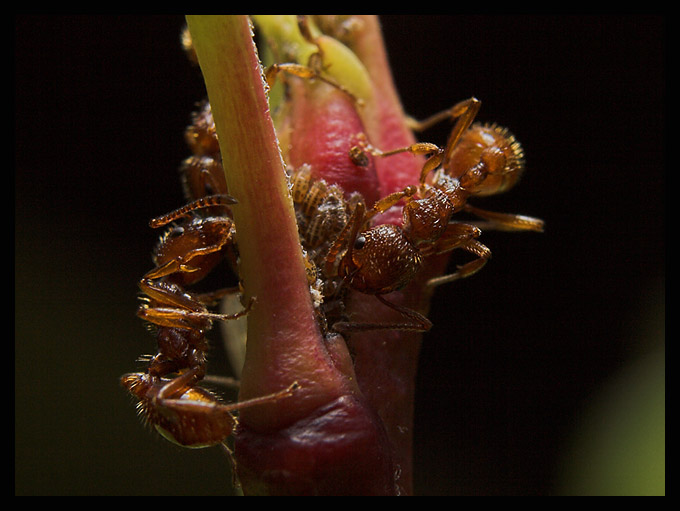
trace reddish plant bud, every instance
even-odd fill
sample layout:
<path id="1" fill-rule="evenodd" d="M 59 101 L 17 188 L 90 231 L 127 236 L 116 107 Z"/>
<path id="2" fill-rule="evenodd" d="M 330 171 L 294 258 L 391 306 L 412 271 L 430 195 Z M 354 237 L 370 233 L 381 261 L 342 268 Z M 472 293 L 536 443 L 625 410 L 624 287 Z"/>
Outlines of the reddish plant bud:
<path id="1" fill-rule="evenodd" d="M 287 427 L 265 434 L 240 425 L 237 431 L 236 457 L 238 461 L 238 473 L 245 495 L 295 495 L 300 496 L 323 495 L 395 495 L 397 491 L 389 443 L 381 421 L 361 399 L 353 395 L 343 395 L 319 408 L 302 419 Z"/>
<path id="2" fill-rule="evenodd" d="M 354 191 L 361 193 L 369 207 L 381 197 L 381 191 L 373 157 L 366 153 L 354 158 L 352 156 L 352 149 L 358 146 L 362 139 L 366 139 L 365 129 L 355 105 L 347 94 L 322 82 L 312 84 L 308 81 L 304 82 L 300 79 L 293 79 L 290 86 L 290 110 L 285 123 L 291 128 L 288 137 L 287 162 L 295 168 L 308 164 L 315 179 L 323 179 L 330 183 L 339 185 L 346 193 Z M 279 136 L 286 138 L 279 129 Z"/>

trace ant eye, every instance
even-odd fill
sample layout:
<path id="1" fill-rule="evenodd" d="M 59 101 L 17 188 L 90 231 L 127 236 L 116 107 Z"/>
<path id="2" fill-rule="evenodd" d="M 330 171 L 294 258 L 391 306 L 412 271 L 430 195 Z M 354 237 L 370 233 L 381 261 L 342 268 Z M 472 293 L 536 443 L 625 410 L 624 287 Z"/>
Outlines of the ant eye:
<path id="1" fill-rule="evenodd" d="M 354 249 L 357 250 L 361 250 L 364 246 L 366 242 L 366 238 L 363 236 L 358 236 L 355 240 L 354 245 Z"/>

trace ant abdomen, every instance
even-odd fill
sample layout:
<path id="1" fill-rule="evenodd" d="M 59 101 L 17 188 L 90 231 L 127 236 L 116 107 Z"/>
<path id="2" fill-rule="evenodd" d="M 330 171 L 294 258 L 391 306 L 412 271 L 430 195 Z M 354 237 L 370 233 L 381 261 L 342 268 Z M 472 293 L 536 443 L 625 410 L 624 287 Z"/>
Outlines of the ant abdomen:
<path id="1" fill-rule="evenodd" d="M 524 171 L 524 156 L 522 146 L 506 128 L 493 124 L 487 124 L 475 123 L 465 132 L 452 152 L 446 166 L 446 173 L 450 176 L 461 180 L 461 186 L 474 195 L 483 196 L 504 192 L 514 186 Z"/>
<path id="2" fill-rule="evenodd" d="M 190 372 L 175 379 L 158 378 L 142 373 L 133 373 L 125 375 L 121 378 L 121 383 L 134 396 L 138 399 L 138 412 L 143 421 L 154 428 L 166 439 L 183 447 L 198 448 L 219 444 L 232 434 L 234 423 L 234 419 L 230 412 L 231 408 L 222 404 L 213 393 L 203 388 L 191 385 Z"/>

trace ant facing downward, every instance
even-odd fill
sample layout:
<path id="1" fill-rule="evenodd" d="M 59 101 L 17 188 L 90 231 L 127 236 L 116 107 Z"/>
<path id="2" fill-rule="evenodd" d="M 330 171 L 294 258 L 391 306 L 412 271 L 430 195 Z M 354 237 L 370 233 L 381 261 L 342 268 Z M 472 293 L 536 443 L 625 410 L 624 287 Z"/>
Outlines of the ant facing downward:
<path id="1" fill-rule="evenodd" d="M 186 138 L 194 154 L 181 165 L 185 194 L 190 202 L 175 211 L 150 220 L 152 228 L 167 227 L 153 253 L 155 266 L 138 283 L 145 297 L 136 314 L 149 323 L 155 333 L 157 354 L 149 357 L 146 372 L 125 374 L 120 382 L 138 401 L 138 410 L 143 419 L 167 439 L 184 447 L 202 447 L 221 445 L 228 451 L 225 441 L 231 436 L 235 423 L 233 413 L 247 407 L 271 403 L 292 395 L 297 383 L 276 393 L 232 404 L 225 404 L 213 393 L 197 385 L 206 378 L 206 356 L 209 345 L 206 336 L 214 321 L 228 321 L 246 315 L 255 301 L 250 301 L 243 310 L 234 314 L 216 314 L 207 309 L 225 295 L 238 292 L 238 288 L 229 288 L 207 293 L 194 293 L 185 289 L 203 280 L 225 257 L 235 263 L 235 229 L 229 208 L 238 202 L 227 191 L 219 157 L 219 149 L 209 106 L 207 102 L 194 117 L 194 121 L 187 131 Z"/>
<path id="2" fill-rule="evenodd" d="M 508 131 L 495 125 L 471 124 L 481 104 L 476 98 L 470 98 L 414 127 L 422 129 L 445 117 L 458 118 L 444 149 L 428 143 L 417 143 L 404 148 L 383 152 L 365 143 L 364 148 L 376 156 L 385 157 L 399 153 L 430 154 L 422 169 L 419 184 L 386 196 L 367 211 L 362 203 L 357 206 L 345 228 L 329 251 L 326 263 L 326 272 L 339 274 L 353 290 L 374 295 L 384 303 L 410 318 L 413 322 L 396 325 L 342 323 L 337 327 L 345 331 L 387 328 L 427 330 L 432 326 L 428 319 L 417 312 L 388 302 L 383 295 L 402 288 L 411 281 L 422 267 L 424 258 L 461 248 L 475 255 L 475 259 L 459 267 L 454 273 L 429 280 L 427 285 L 434 286 L 473 275 L 482 268 L 491 256 L 491 251 L 477 240 L 482 231 L 474 224 L 451 221 L 453 214 L 464 211 L 484 219 L 491 227 L 501 229 L 543 231 L 543 220 L 524 216 L 487 211 L 471 206 L 467 201 L 473 195 L 488 195 L 505 191 L 516 183 L 524 168 L 523 152 L 520 145 Z M 386 224 L 371 226 L 371 219 L 404 200 L 402 225 Z"/>
<path id="3" fill-rule="evenodd" d="M 155 326 L 158 353 L 151 358 L 146 372 L 126 374 L 120 382 L 139 400 L 138 408 L 145 421 L 153 426 L 166 438 L 185 447 L 204 447 L 223 443 L 231 434 L 235 423 L 232 413 L 243 408 L 272 402 L 291 395 L 296 384 L 274 394 L 233 404 L 224 404 L 210 391 L 196 386 L 206 375 L 207 333 L 215 320 L 231 320 L 245 315 L 253 304 L 253 299 L 243 311 L 231 315 L 208 312 L 207 305 L 225 294 L 235 292 L 232 288 L 205 294 L 188 293 L 183 287 L 201 280 L 218 261 L 214 256 L 225 249 L 233 236 L 231 221 L 227 216 L 219 217 L 193 217 L 187 222 L 173 227 L 163 236 L 155 252 L 157 266 L 141 279 L 140 287 L 146 295 L 146 301 L 139 308 L 138 315 Z M 225 194 L 200 199 L 171 213 L 150 221 L 153 226 L 161 226 L 199 209 L 235 203 L 234 199 Z"/>
<path id="4" fill-rule="evenodd" d="M 445 119 L 456 119 L 444 149 L 430 143 L 417 143 L 410 146 L 383 152 L 365 140 L 350 149 L 348 157 L 357 163 L 370 156 L 385 157 L 404 152 L 430 155 L 423 166 L 418 183 L 380 199 L 368 210 L 363 200 L 353 200 L 351 215 L 326 253 L 325 260 L 319 264 L 326 283 L 341 279 L 350 289 L 374 296 L 409 319 L 403 323 L 354 323 L 341 320 L 332 326 L 339 332 L 380 329 L 428 330 L 432 323 L 420 313 L 388 301 L 384 295 L 402 288 L 414 279 L 428 257 L 461 249 L 476 256 L 474 260 L 460 266 L 454 273 L 431 279 L 426 284 L 431 287 L 473 275 L 483 267 L 491 256 L 491 250 L 478 240 L 482 230 L 475 224 L 451 220 L 455 213 L 466 212 L 484 220 L 489 229 L 543 231 L 543 220 L 525 216 L 487 211 L 468 204 L 469 197 L 496 194 L 507 190 L 515 184 L 525 169 L 522 146 L 507 129 L 494 125 L 472 124 L 482 103 L 476 98 L 469 98 L 422 122 L 412 122 L 412 129 L 421 131 Z M 266 75 L 270 87 L 277 73 L 282 72 L 308 80 L 319 80 L 347 94 L 357 107 L 362 105 L 347 89 L 322 76 L 323 52 L 317 43 L 318 52 L 311 55 L 309 65 L 289 64 L 271 66 Z M 371 223 L 375 216 L 404 201 L 401 225 Z M 316 44 L 305 17 L 298 18 L 301 35 L 311 43 Z"/>

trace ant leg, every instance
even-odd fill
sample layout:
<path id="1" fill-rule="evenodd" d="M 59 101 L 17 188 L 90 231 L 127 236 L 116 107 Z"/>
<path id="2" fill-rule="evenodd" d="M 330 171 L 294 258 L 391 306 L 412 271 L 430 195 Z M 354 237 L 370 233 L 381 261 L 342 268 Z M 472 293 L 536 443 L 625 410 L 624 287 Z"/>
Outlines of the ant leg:
<path id="1" fill-rule="evenodd" d="M 421 178 L 420 183 L 423 184 L 426 176 L 440 165 L 443 159 L 444 151 L 435 144 L 423 142 L 413 144 L 409 146 L 385 151 L 379 149 L 369 143 L 365 139 L 361 139 L 358 146 L 354 146 L 350 151 L 357 151 L 366 150 L 372 155 L 378 157 L 387 157 L 398 154 L 408 152 L 415 155 L 431 155 L 427 159 L 421 172 Z"/>
<path id="2" fill-rule="evenodd" d="M 459 266 L 454 273 L 433 278 L 427 281 L 426 285 L 429 289 L 440 285 L 471 276 L 480 270 L 487 262 L 491 258 L 491 253 L 490 249 L 478 241 L 473 239 L 462 245 L 453 248 L 460 248 L 474 254 L 478 257 L 472 261 Z"/>
<path id="3" fill-rule="evenodd" d="M 206 375 L 203 379 L 204 382 L 232 389 L 236 389 L 240 388 L 240 381 L 237 379 L 232 377 L 213 375 Z"/>
<path id="4" fill-rule="evenodd" d="M 196 294 L 195 296 L 197 300 L 204 304 L 209 305 L 213 305 L 217 304 L 220 300 L 226 296 L 233 295 L 244 292 L 240 285 L 231 287 L 219 289 L 218 290 L 209 292 Z"/>
<path id="5" fill-rule="evenodd" d="M 304 39 L 309 43 L 317 47 L 317 51 L 311 54 L 306 65 L 295 63 L 276 63 L 269 66 L 265 71 L 265 79 L 269 88 L 273 87 L 277 76 L 281 71 L 304 79 L 321 81 L 339 90 L 348 96 L 356 106 L 363 106 L 363 101 L 342 85 L 322 74 L 324 69 L 323 62 L 323 51 L 316 39 L 312 34 L 307 17 L 304 15 L 298 15 L 297 19 L 300 32 Z"/>
<path id="6" fill-rule="evenodd" d="M 211 321 L 227 321 L 237 319 L 249 313 L 249 312 L 256 300 L 253 296 L 244 309 L 234 314 L 228 314 L 214 313 L 204 310 L 194 310 L 180 309 L 169 307 L 154 307 L 142 306 L 137 313 L 139 317 L 156 325 L 179 328 L 208 328 Z"/>
<path id="7" fill-rule="evenodd" d="M 359 331 L 382 330 L 402 330 L 419 331 L 424 332 L 430 330 L 432 323 L 426 317 L 414 310 L 388 301 L 381 295 L 374 295 L 377 299 L 387 306 L 412 320 L 414 322 L 396 323 L 364 323 L 338 322 L 333 325 L 333 329 L 340 333 L 346 333 Z"/>
<path id="8" fill-rule="evenodd" d="M 383 213 L 398 203 L 400 200 L 414 196 L 418 189 L 414 186 L 407 186 L 404 190 L 390 194 L 375 203 L 370 211 L 366 213 L 365 220 L 369 220 L 374 216 L 378 214 Z"/>
<path id="9" fill-rule="evenodd" d="M 202 256 L 221 251 L 232 239 L 232 234 L 230 233 L 224 237 L 217 243 L 204 247 L 193 249 L 189 251 L 185 254 L 177 257 L 158 267 L 151 270 L 145 274 L 144 279 L 156 279 L 178 272 L 187 273 L 191 273 L 199 270 L 199 268 L 195 268 L 188 265 L 191 260 L 196 257 Z"/>
<path id="10" fill-rule="evenodd" d="M 150 299 L 165 305 L 179 309 L 198 311 L 202 308 L 201 304 L 190 294 L 183 292 L 179 292 L 177 288 L 168 284 L 163 281 L 156 282 L 147 278 L 143 278 L 139 283 L 140 288 Z"/>
<path id="11" fill-rule="evenodd" d="M 276 63 L 269 66 L 265 71 L 265 78 L 269 88 L 271 89 L 276 81 L 276 77 L 280 72 L 284 72 L 300 78 L 312 80 L 318 80 L 327 84 L 339 90 L 348 96 L 356 106 L 361 106 L 362 100 L 358 98 L 347 89 L 340 84 L 324 76 L 314 67 L 307 66 L 295 63 Z"/>
<path id="12" fill-rule="evenodd" d="M 424 257 L 435 255 L 443 254 L 456 249 L 462 249 L 474 254 L 477 258 L 469 262 L 458 267 L 457 271 L 451 274 L 433 278 L 425 284 L 429 287 L 433 287 L 459 279 L 469 277 L 481 269 L 491 257 L 491 251 L 484 245 L 476 240 L 482 232 L 477 226 L 469 224 L 457 223 L 450 223 L 442 236 L 434 243 L 427 247 L 423 248 L 422 253 Z"/>
<path id="13" fill-rule="evenodd" d="M 199 387 L 195 387 L 196 370 L 193 369 L 182 374 L 165 384 L 151 400 L 151 405 L 154 409 L 152 424 L 169 440 L 184 446 L 198 448 L 221 444 L 232 434 L 236 420 L 231 413 L 245 408 L 274 402 L 292 395 L 299 386 L 297 382 L 278 392 L 245 401 L 229 404 L 220 403 L 214 395 Z"/>
<path id="14" fill-rule="evenodd" d="M 233 449 L 228 446 L 225 438 L 225 441 L 221 441 L 219 445 L 227 457 L 229 461 L 231 470 L 232 480 L 232 488 L 241 488 L 237 473 L 237 464 L 235 458 Z"/>
<path id="15" fill-rule="evenodd" d="M 509 214 L 489 211 L 480 209 L 470 205 L 466 204 L 463 209 L 489 222 L 487 228 L 492 228 L 500 230 L 515 231 L 530 231 L 543 232 L 544 228 L 544 221 L 540 219 L 532 217 L 516 214 Z"/>
<path id="16" fill-rule="evenodd" d="M 270 394 L 234 403 L 226 404 L 215 401 L 180 399 L 173 396 L 180 396 L 193 386 L 192 380 L 195 379 L 195 370 L 192 369 L 175 378 L 162 387 L 155 399 L 157 399 L 163 406 L 170 407 L 179 412 L 183 410 L 188 411 L 204 410 L 215 411 L 222 413 L 229 413 L 251 407 L 271 403 L 290 396 L 300 387 L 299 383 L 296 381 L 284 389 Z"/>
<path id="17" fill-rule="evenodd" d="M 337 275 L 336 269 L 334 268 L 338 255 L 346 244 L 348 247 L 348 252 L 346 256 L 351 254 L 352 247 L 360 229 L 365 224 L 365 205 L 360 200 L 354 209 L 347 223 L 330 248 L 327 254 L 325 264 L 325 271 L 327 275 Z"/>
<path id="18" fill-rule="evenodd" d="M 450 111 L 453 118 L 458 118 L 448 138 L 446 147 L 444 151 L 444 156 L 442 164 L 446 168 L 457 145 L 462 135 L 469 128 L 477 114 L 481 106 L 481 102 L 474 97 L 461 102 L 454 106 Z"/>
<path id="19" fill-rule="evenodd" d="M 481 106 L 481 102 L 476 98 L 472 97 L 456 104 L 449 109 L 436 114 L 423 121 L 409 120 L 410 128 L 416 131 L 422 131 L 448 118 L 457 119 L 456 123 L 453 128 L 448 138 L 446 147 L 443 152 L 443 156 L 441 162 L 445 168 L 447 167 L 453 152 L 463 134 L 471 125 Z M 425 177 L 429 171 L 423 170 L 421 177 L 421 182 L 424 182 Z"/>
<path id="20" fill-rule="evenodd" d="M 456 222 L 450 222 L 447 226 L 443 234 L 434 242 L 421 248 L 421 254 L 425 257 L 434 255 L 438 255 L 449 252 L 457 248 L 461 248 L 468 243 L 479 237 L 482 232 L 480 228 L 472 224 Z"/>
<path id="21" fill-rule="evenodd" d="M 425 155 L 435 153 L 437 154 L 443 151 L 436 145 L 432 143 L 423 142 L 421 143 L 415 143 L 409 146 L 386 151 L 382 151 L 370 145 L 370 151 L 374 156 L 385 157 L 400 153 L 409 152 L 415 155 Z"/>
<path id="22" fill-rule="evenodd" d="M 422 132 L 443 121 L 449 119 L 454 119 L 464 117 L 470 117 L 470 121 L 464 121 L 469 126 L 481 106 L 481 101 L 474 97 L 458 102 L 452 107 L 437 113 L 424 120 L 420 121 L 410 117 L 407 120 L 409 126 L 413 131 Z"/>

